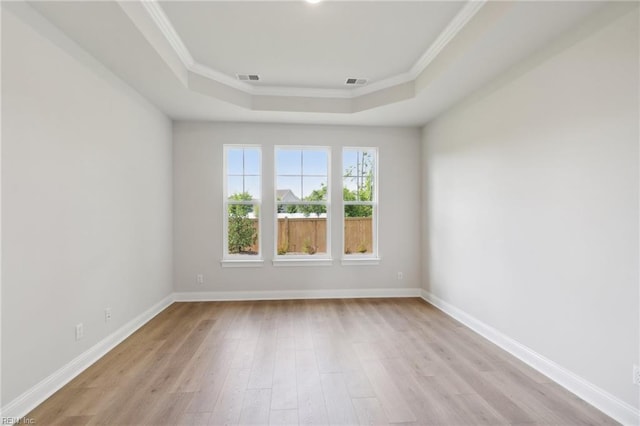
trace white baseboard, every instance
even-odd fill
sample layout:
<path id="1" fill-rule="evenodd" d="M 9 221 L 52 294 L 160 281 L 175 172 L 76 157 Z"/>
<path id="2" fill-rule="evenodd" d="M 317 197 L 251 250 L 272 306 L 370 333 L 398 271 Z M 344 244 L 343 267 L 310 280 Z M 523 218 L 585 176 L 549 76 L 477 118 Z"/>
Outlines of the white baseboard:
<path id="1" fill-rule="evenodd" d="M 421 293 L 421 289 L 417 288 L 381 288 L 379 289 L 339 289 L 317 290 L 292 290 L 258 291 L 218 291 L 196 292 L 184 292 L 174 293 L 174 301 L 179 302 L 204 301 L 237 301 L 260 300 L 282 300 L 305 299 L 335 299 L 358 298 L 375 298 L 420 297 Z"/>
<path id="2" fill-rule="evenodd" d="M 13 420 L 12 424 L 20 419 L 77 376 L 150 320 L 173 303 L 173 293 L 166 297 L 81 354 L 46 378 L 0 409 L 2 419 Z"/>
<path id="3" fill-rule="evenodd" d="M 640 411 L 602 389 L 511 338 L 490 326 L 425 290 L 422 290 L 421 297 L 426 301 L 487 339 L 551 379 L 593 406 L 624 425 L 640 425 Z"/>

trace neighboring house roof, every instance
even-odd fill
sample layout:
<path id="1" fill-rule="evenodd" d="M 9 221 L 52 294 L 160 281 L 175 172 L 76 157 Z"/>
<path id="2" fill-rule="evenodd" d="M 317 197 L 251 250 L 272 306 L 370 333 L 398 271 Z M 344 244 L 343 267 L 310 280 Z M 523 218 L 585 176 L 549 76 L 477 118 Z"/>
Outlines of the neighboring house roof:
<path id="1" fill-rule="evenodd" d="M 289 189 L 278 189 L 276 192 L 277 200 L 285 202 L 300 201 L 300 199 Z"/>

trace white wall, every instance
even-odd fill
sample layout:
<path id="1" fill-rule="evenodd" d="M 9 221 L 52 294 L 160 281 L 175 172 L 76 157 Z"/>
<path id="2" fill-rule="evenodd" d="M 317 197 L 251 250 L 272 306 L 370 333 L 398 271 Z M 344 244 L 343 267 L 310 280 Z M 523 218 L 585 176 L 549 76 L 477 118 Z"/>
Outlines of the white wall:
<path id="1" fill-rule="evenodd" d="M 4 406 L 121 326 L 170 294 L 172 290 L 171 205 L 171 121 L 85 54 L 57 31 L 28 13 L 21 18 L 8 11 L 3 3 L 2 29 L 2 402 Z M 85 338 L 75 342 L 75 323 L 84 322 Z M 106 325 L 103 310 L 112 307 L 114 319 Z"/>
<path id="2" fill-rule="evenodd" d="M 177 292 L 357 289 L 420 288 L 420 242 L 416 235 L 420 227 L 420 129 L 388 128 L 365 128 L 357 127 L 177 122 L 174 126 L 174 279 Z M 283 144 L 328 146 L 332 147 L 332 179 L 334 191 L 334 219 L 331 225 L 333 265 L 322 267 L 276 267 L 272 266 L 274 233 L 273 217 L 266 212 L 273 211 L 273 168 L 274 146 Z M 223 144 L 261 144 L 263 151 L 263 247 L 265 262 L 261 268 L 222 268 L 222 214 Z M 379 244 L 382 261 L 377 266 L 342 266 L 340 262 L 341 240 L 340 221 L 336 219 L 339 212 L 339 193 L 341 153 L 342 146 L 379 146 L 379 168 L 380 178 L 379 201 Z M 200 273 L 205 275 L 205 285 L 197 285 L 195 276 Z M 402 281 L 397 280 L 398 271 L 405 273 Z"/>
<path id="3" fill-rule="evenodd" d="M 517 74 L 493 85 L 495 90 L 474 97 L 423 128 L 424 217 L 425 288 L 431 293 L 530 348 L 637 409 L 640 389 L 631 382 L 632 365 L 639 361 L 638 200 L 639 181 L 638 166 L 639 116 L 638 9 L 608 22 L 592 22 L 549 47 Z M 575 41 L 589 27 L 591 33 Z"/>

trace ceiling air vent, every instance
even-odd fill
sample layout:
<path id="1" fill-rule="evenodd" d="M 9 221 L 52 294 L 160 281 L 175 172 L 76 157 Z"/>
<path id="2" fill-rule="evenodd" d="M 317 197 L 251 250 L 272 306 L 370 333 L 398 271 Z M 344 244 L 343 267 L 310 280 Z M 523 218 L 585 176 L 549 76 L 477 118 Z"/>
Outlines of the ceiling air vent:
<path id="1" fill-rule="evenodd" d="M 345 83 L 347 85 L 363 85 L 367 83 L 367 79 L 348 78 L 347 79 Z"/>
<path id="2" fill-rule="evenodd" d="M 255 74 L 236 74 L 239 81 L 259 81 L 260 79 L 259 75 Z"/>

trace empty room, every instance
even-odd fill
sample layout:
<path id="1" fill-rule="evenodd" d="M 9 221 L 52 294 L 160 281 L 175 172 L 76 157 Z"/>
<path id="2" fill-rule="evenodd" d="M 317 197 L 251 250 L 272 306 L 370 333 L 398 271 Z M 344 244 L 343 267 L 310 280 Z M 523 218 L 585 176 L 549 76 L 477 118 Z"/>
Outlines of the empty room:
<path id="1" fill-rule="evenodd" d="M 337 0 L 255 1 L 1 1 L 1 287 L 0 416 L 2 425 L 640 425 L 640 7 L 636 1 L 341 1 Z"/>

